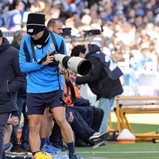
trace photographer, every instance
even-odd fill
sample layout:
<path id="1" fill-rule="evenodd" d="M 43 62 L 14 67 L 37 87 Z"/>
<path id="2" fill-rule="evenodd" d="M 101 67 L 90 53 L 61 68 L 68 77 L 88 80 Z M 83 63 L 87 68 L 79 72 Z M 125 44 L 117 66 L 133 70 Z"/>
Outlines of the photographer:
<path id="1" fill-rule="evenodd" d="M 99 132 L 104 132 L 107 128 L 108 121 L 109 115 L 111 111 L 111 107 L 113 106 L 113 103 L 115 96 L 120 95 L 123 91 L 121 83 L 119 78 L 122 76 L 122 72 L 108 55 L 104 54 L 96 44 L 88 44 L 88 48 L 87 48 L 83 45 L 79 45 L 75 46 L 72 50 L 71 56 L 79 56 L 83 58 L 89 59 L 92 64 L 92 69 L 91 71 L 88 75 L 84 76 L 78 76 L 70 74 L 70 78 L 78 84 L 83 84 L 88 83 L 89 86 L 92 92 L 96 95 L 97 95 L 97 100 L 99 100 L 99 102 L 98 107 L 104 110 L 104 115 L 100 128 Z M 86 53 L 86 50 L 88 50 L 88 53 Z"/>
<path id="2" fill-rule="evenodd" d="M 27 26 L 27 33 L 30 35 L 25 36 L 22 40 L 20 48 L 20 56 L 19 60 L 20 64 L 20 67 L 23 72 L 27 73 L 27 100 L 26 98 L 28 120 L 29 122 L 29 141 L 32 153 L 34 158 L 36 158 L 36 153 L 40 151 L 40 135 L 39 135 L 41 120 L 46 106 L 49 107 L 52 114 L 54 118 L 58 124 L 61 130 L 62 135 L 64 139 L 67 144 L 69 152 L 69 159 L 77 159 L 79 158 L 75 153 L 72 129 L 66 119 L 65 110 L 65 105 L 63 101 L 63 80 L 62 76 L 60 76 L 57 62 L 54 62 L 54 56 L 50 53 L 56 50 L 54 43 L 54 40 L 56 40 L 59 53 L 66 54 L 66 48 L 64 39 L 60 36 L 56 34 L 49 32 L 45 25 L 45 14 L 31 13 L 28 15 Z"/>

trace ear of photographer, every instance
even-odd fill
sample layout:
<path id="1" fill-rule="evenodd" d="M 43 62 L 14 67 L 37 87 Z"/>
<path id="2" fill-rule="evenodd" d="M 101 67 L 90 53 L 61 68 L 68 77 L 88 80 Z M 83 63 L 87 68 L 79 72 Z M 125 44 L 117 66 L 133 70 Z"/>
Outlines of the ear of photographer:
<path id="1" fill-rule="evenodd" d="M 97 96 L 97 100 L 99 100 L 98 107 L 104 110 L 104 115 L 100 128 L 100 132 L 104 132 L 107 128 L 108 123 L 109 115 L 111 111 L 111 108 L 113 105 L 114 100 L 115 96 L 120 95 L 123 91 L 123 89 L 120 81 L 120 77 L 121 77 L 123 73 L 114 61 L 107 55 L 103 53 L 98 45 L 94 44 L 88 44 L 87 48 L 83 45 L 78 45 L 73 48 L 71 54 L 71 56 L 80 56 L 80 57 L 88 59 L 91 63 L 92 64 L 92 68 L 91 72 L 87 75 L 86 76 L 70 75 L 70 79 L 71 79 L 77 83 L 75 84 L 88 84 L 92 92 Z M 88 52 L 88 53 L 85 52 L 89 51 Z"/>
<path id="2" fill-rule="evenodd" d="M 27 31 L 28 35 L 27 35 L 22 39 L 20 47 L 20 54 L 19 61 L 21 70 L 27 74 L 27 96 L 26 100 L 28 121 L 29 121 L 29 142 L 33 156 L 33 158 L 36 158 L 36 153 L 40 151 L 40 126 L 44 111 L 47 105 L 50 110 L 54 118 L 60 127 L 63 138 L 67 144 L 69 152 L 69 159 L 79 159 L 75 152 L 74 145 L 73 133 L 71 128 L 69 124 L 66 119 L 65 108 L 65 104 L 63 101 L 64 94 L 63 93 L 63 83 L 64 85 L 63 78 L 59 72 L 58 63 L 54 61 L 54 56 L 50 54 L 56 50 L 59 54 L 66 54 L 66 45 L 64 39 L 60 36 L 54 33 L 49 31 L 45 25 L 45 15 L 38 13 L 29 13 L 27 21 Z M 56 42 L 57 45 L 55 45 L 55 40 Z"/>

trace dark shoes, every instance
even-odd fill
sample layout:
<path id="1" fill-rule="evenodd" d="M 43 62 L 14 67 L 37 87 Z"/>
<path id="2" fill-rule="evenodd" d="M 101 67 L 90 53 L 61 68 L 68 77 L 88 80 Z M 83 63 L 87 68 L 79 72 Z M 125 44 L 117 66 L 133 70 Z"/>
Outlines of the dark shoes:
<path id="1" fill-rule="evenodd" d="M 13 154 L 27 154 L 29 152 L 25 150 L 19 145 L 16 145 L 15 147 L 15 145 L 11 148 L 10 152 Z"/>
<path id="2" fill-rule="evenodd" d="M 81 157 L 80 157 L 75 153 L 70 153 L 69 155 L 69 159 L 81 159 Z"/>
<path id="3" fill-rule="evenodd" d="M 109 136 L 109 132 L 97 132 L 93 134 L 89 139 L 90 143 L 94 144 L 99 143 L 99 142 L 108 140 Z"/>

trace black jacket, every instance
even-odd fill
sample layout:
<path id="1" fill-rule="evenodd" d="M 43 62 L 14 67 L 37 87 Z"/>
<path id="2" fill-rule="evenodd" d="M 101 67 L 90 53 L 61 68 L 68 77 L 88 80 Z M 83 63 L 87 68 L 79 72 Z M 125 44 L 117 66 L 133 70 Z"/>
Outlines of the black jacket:
<path id="1" fill-rule="evenodd" d="M 21 73 L 19 65 L 19 53 L 18 49 L 15 48 L 10 45 L 9 41 L 5 38 L 3 38 L 3 42 L 1 46 L 0 44 L 0 113 L 8 112 L 12 112 L 17 110 L 18 108 L 16 103 L 17 103 L 16 99 L 17 91 L 23 86 L 26 81 L 25 75 Z"/>
<path id="2" fill-rule="evenodd" d="M 107 98 L 111 98 L 121 94 L 123 91 L 123 89 L 119 78 L 116 80 L 112 80 L 108 75 L 104 69 L 103 65 L 100 60 L 96 57 L 92 56 L 93 53 L 94 55 L 96 51 L 100 51 L 100 49 L 98 48 L 94 48 L 94 50 L 88 50 L 91 52 L 86 55 L 86 59 L 90 60 L 90 61 L 92 64 L 92 71 L 86 76 L 77 77 L 76 80 L 76 84 L 83 84 L 88 83 L 89 86 L 92 92 L 97 95 L 97 99 L 101 98 L 102 97 Z"/>

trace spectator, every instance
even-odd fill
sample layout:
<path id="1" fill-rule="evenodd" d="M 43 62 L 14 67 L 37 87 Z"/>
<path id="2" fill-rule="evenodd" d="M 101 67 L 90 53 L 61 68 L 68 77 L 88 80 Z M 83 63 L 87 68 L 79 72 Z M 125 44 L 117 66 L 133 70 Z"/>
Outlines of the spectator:
<path id="1" fill-rule="evenodd" d="M 97 122 L 101 123 L 103 116 L 103 114 L 102 113 L 102 117 L 98 117 L 98 119 L 94 116 L 95 109 L 92 108 L 94 107 L 89 106 L 89 101 L 83 98 L 79 97 L 79 91 L 76 87 L 72 85 L 67 76 L 68 75 L 65 75 L 65 79 L 67 79 L 65 83 L 66 92 L 65 93 L 65 100 L 68 106 L 67 107 L 66 111 L 67 115 L 67 119 L 69 122 L 75 134 L 76 139 L 75 137 L 76 146 L 80 146 L 81 147 L 86 146 L 99 145 L 108 138 L 109 133 L 103 132 L 105 133 L 98 133 L 99 127 L 97 130 L 93 129 L 93 120 L 95 117 L 97 121 L 99 119 L 99 121 Z M 54 144 L 59 146 L 60 144 L 61 137 L 59 136 L 60 132 L 57 127 L 55 127 L 52 132 L 51 136 L 50 137 L 52 141 Z M 69 90 L 69 88 L 71 88 L 71 93 Z M 100 113 L 97 115 L 101 115 Z M 76 104 L 75 105 L 75 106 L 72 105 Z M 72 102 L 71 100 L 72 98 Z"/>
<path id="2" fill-rule="evenodd" d="M 13 0 L 13 2 L 11 6 L 11 8 L 8 14 L 9 14 L 8 17 L 8 23 L 7 25 L 9 30 L 12 31 L 21 30 L 22 22 L 22 16 L 21 12 L 23 8 L 23 2 L 20 0 Z"/>
<path id="3" fill-rule="evenodd" d="M 103 143 L 103 141 L 107 140 L 108 134 L 109 133 L 99 133 L 99 130 L 101 123 L 103 118 L 104 112 L 102 109 L 98 108 L 95 107 L 90 104 L 89 100 L 85 99 L 80 96 L 80 92 L 76 84 L 72 84 L 72 83 L 67 76 L 68 75 L 65 75 L 66 85 L 65 87 L 66 91 L 65 96 L 65 100 L 69 107 L 67 108 L 74 112 L 78 112 L 82 117 L 87 124 L 88 124 L 87 129 L 88 127 L 88 131 L 85 127 L 87 133 L 91 129 L 92 129 L 96 132 L 98 132 L 93 134 L 95 135 L 89 136 L 91 140 L 98 140 L 96 139 L 101 138 L 104 139 L 93 143 L 97 146 Z M 76 133 L 77 133 L 76 140 L 76 145 L 81 146 L 84 142 L 81 140 L 84 138 L 84 134 L 82 135 L 78 135 L 82 132 L 80 132 L 81 128 L 78 132 L 76 130 L 80 124 L 75 124 L 77 125 L 72 125 L 76 135 Z M 85 140 L 87 138 L 85 137 L 84 141 L 89 144 L 88 140 L 89 139 Z M 77 120 L 79 115 L 76 113 L 77 115 Z M 82 126 L 87 125 L 83 123 Z M 81 120 L 79 117 L 79 121 Z M 69 75 L 71 73 L 70 71 Z M 85 128 L 81 129 L 84 130 L 84 129 Z"/>
<path id="4" fill-rule="evenodd" d="M 0 26 L 5 26 L 5 16 L 3 11 L 4 7 L 4 3 L 2 2 L 0 2 Z"/>

